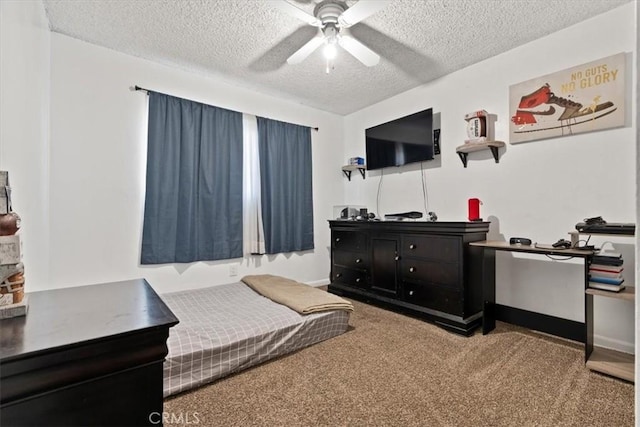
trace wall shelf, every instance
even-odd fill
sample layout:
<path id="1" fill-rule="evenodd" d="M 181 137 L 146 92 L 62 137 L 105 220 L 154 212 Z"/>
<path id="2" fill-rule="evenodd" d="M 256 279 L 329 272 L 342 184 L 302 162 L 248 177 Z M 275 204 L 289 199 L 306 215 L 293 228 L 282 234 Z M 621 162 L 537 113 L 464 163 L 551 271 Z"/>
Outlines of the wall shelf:
<path id="1" fill-rule="evenodd" d="M 364 165 L 347 165 L 342 167 L 342 171 L 348 179 L 350 182 L 351 178 L 351 172 L 358 169 L 363 179 L 365 179 L 365 174 L 366 166 Z"/>
<path id="2" fill-rule="evenodd" d="M 475 143 L 468 143 L 457 147 L 456 151 L 460 158 L 465 168 L 467 167 L 467 163 L 468 153 L 483 150 L 490 149 L 494 158 L 496 163 L 499 163 L 499 147 L 505 147 L 505 142 L 501 141 L 485 141 L 487 142 Z"/>

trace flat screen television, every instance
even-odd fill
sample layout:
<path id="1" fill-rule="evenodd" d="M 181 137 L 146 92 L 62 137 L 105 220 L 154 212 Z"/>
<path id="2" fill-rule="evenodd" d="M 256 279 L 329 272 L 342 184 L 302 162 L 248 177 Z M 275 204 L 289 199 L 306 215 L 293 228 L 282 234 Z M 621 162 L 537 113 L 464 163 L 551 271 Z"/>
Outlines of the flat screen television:
<path id="1" fill-rule="evenodd" d="M 433 114 L 431 108 L 404 117 L 366 129 L 366 169 L 371 170 L 394 166 L 399 166 L 411 163 L 433 160 L 434 156 L 433 121 Z"/>

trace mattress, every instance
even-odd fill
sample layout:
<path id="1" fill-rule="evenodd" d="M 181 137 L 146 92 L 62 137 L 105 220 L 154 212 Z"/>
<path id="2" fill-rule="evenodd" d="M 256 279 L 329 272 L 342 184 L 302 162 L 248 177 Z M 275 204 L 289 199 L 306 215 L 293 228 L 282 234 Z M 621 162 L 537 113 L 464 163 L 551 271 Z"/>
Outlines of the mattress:
<path id="1" fill-rule="evenodd" d="M 263 362 L 344 333 L 348 329 L 349 311 L 339 310 L 301 315 L 283 305 L 277 304 L 255 292 L 242 282 L 160 295 L 181 322 L 169 330 L 168 353 L 164 363 L 164 397 L 199 386 Z"/>

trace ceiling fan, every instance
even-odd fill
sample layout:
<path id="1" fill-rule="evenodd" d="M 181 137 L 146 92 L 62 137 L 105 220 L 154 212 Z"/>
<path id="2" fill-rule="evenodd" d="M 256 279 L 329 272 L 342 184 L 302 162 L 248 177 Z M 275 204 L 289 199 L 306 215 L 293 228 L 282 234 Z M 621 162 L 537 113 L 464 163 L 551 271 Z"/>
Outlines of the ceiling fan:
<path id="1" fill-rule="evenodd" d="M 331 66 L 331 62 L 336 56 L 337 46 L 341 47 L 365 65 L 369 67 L 375 66 L 380 60 L 379 55 L 374 52 L 351 35 L 348 28 L 367 18 L 388 5 L 391 0 L 360 0 L 350 8 L 343 1 L 335 0 L 326 0 L 317 4 L 312 15 L 285 0 L 274 0 L 271 4 L 286 13 L 318 28 L 318 34 L 309 41 L 287 59 L 287 63 L 292 64 L 300 63 L 321 46 L 324 45 L 323 53 L 327 61 L 327 74 Z"/>

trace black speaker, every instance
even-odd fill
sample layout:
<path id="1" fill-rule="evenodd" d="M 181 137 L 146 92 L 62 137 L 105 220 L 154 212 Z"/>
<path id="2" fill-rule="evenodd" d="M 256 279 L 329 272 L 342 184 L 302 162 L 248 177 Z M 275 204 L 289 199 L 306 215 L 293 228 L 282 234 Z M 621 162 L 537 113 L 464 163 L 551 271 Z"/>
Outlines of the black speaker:
<path id="1" fill-rule="evenodd" d="M 531 239 L 518 237 L 514 237 L 510 238 L 510 244 L 514 244 L 531 245 L 532 243 Z"/>

